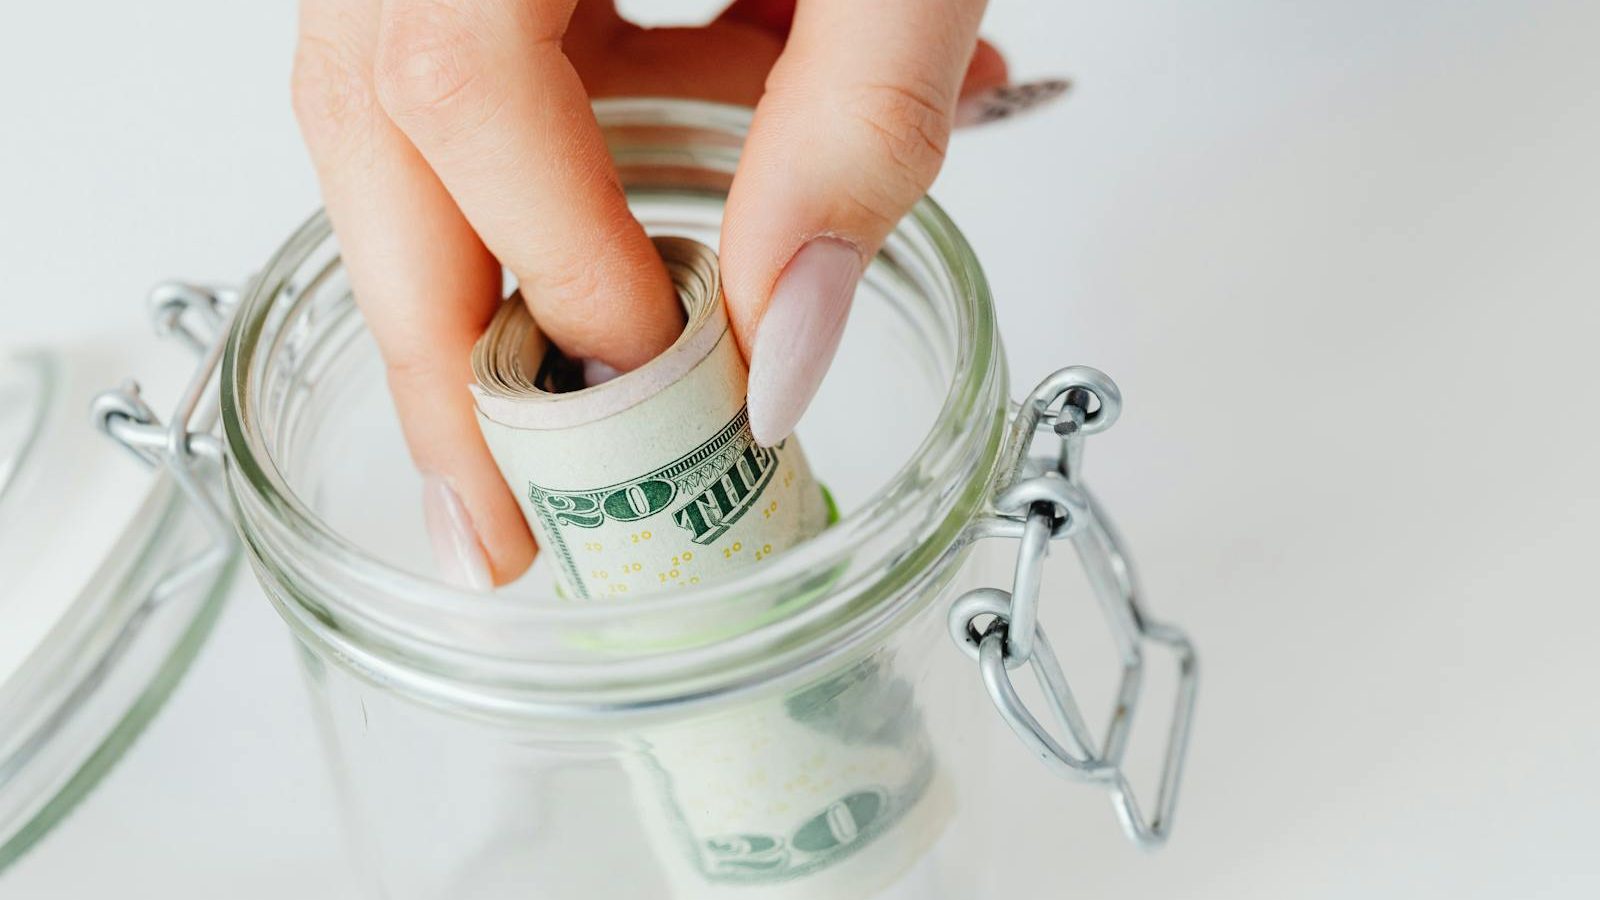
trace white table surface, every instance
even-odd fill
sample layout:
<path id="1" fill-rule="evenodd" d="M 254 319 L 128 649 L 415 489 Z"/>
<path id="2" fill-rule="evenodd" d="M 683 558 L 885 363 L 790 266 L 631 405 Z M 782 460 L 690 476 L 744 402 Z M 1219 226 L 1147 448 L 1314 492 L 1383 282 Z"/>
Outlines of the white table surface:
<path id="1" fill-rule="evenodd" d="M 1063 362 L 1090 362 L 1116 375 L 1129 401 L 1123 422 L 1092 449 L 1092 478 L 1137 549 L 1155 611 L 1189 627 L 1204 653 L 1201 705 L 1176 840 L 1153 857 L 1126 849 L 1099 797 L 1039 779 L 1019 748 L 1016 853 L 1042 862 L 1017 897 L 1591 897 L 1600 894 L 1594 815 L 1600 804 L 1594 637 L 1600 629 L 1595 335 L 1600 328 L 1600 56 L 1593 51 L 1600 6 L 1585 2 L 1047 3 L 995 0 L 988 29 L 1023 76 L 1071 74 L 1079 89 L 1056 110 L 960 137 L 935 193 L 967 232 L 991 276 L 1019 389 Z M 317 201 L 285 99 L 294 18 L 290 3 L 29 4 L 0 28 L 0 333 L 7 342 L 142 329 L 141 293 L 166 275 L 229 280 L 256 267 Z M 0 881 L 4 898 L 349 898 L 358 886 L 342 859 L 331 795 L 285 635 L 246 573 L 206 650 L 145 735 L 93 796 Z"/>

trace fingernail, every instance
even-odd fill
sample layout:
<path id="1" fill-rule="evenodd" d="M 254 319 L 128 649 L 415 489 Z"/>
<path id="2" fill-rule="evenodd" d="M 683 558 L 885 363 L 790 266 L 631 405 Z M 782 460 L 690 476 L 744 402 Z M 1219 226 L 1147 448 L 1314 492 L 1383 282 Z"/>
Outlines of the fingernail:
<path id="1" fill-rule="evenodd" d="M 983 124 L 1013 117 L 1039 108 L 1063 96 L 1071 88 L 1071 82 L 1065 79 L 1041 79 L 1017 85 L 1003 85 L 983 91 L 958 101 L 954 125 L 961 127 Z"/>
<path id="2" fill-rule="evenodd" d="M 583 364 L 583 374 L 586 387 L 593 387 L 618 377 L 621 373 L 616 369 L 596 359 L 584 359 Z"/>
<path id="3" fill-rule="evenodd" d="M 755 439 L 761 446 L 772 446 L 788 436 L 813 397 L 837 349 L 856 288 L 863 273 L 864 263 L 856 247 L 839 239 L 824 237 L 811 240 L 796 253 L 778 278 L 767 309 L 759 325 L 749 373 L 748 408 L 750 423 Z"/>
<path id="4" fill-rule="evenodd" d="M 455 492 L 441 476 L 424 474 L 423 503 L 425 522 L 441 577 L 452 584 L 475 590 L 491 590 L 493 585 L 489 564 L 466 509 Z"/>

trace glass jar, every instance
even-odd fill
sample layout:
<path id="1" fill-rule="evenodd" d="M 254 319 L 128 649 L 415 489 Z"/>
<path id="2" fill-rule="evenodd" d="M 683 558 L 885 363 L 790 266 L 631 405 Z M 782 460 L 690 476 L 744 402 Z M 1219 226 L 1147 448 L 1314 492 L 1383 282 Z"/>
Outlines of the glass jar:
<path id="1" fill-rule="evenodd" d="M 1117 541 L 1078 481 L 1082 439 L 1114 421 L 1120 401 L 1114 385 L 1093 370 L 1066 369 L 1014 406 L 987 286 L 971 248 L 935 204 L 923 200 L 896 229 L 865 274 L 837 360 L 798 433 L 842 517 L 814 540 L 729 578 L 634 603 L 573 604 L 546 594 L 540 571 L 488 596 L 452 588 L 430 577 L 417 478 L 406 456 L 375 347 L 356 310 L 327 221 L 319 214 L 296 233 L 236 300 L 189 298 L 227 336 L 220 367 L 221 448 L 231 517 L 264 591 L 292 632 L 341 796 L 353 849 L 377 896 L 404 898 L 594 897 L 920 898 L 985 896 L 973 855 L 989 847 L 1002 804 L 985 788 L 993 705 L 1047 766 L 1111 790 L 1131 834 L 1147 843 L 1165 836 L 1193 699 L 1193 655 L 1181 635 L 1144 617 Z M 610 100 L 595 107 L 635 214 L 651 234 L 679 234 L 716 246 L 723 204 L 749 118 L 748 110 L 675 100 Z M 1053 538 L 1072 538 L 1102 599 L 1122 656 L 1122 685 L 1105 740 L 1093 743 L 1036 619 L 1040 559 Z M 1145 823 L 1119 770 L 1145 642 L 1171 645 L 1183 676 L 1155 819 Z M 1055 738 L 1029 712 L 1007 673 L 1030 664 L 1065 735 Z M 1035 460 L 1028 453 L 1041 426 L 1060 451 Z M 202 393 L 193 387 L 177 421 L 191 421 Z M 1020 537 L 1020 551 L 981 538 Z"/>

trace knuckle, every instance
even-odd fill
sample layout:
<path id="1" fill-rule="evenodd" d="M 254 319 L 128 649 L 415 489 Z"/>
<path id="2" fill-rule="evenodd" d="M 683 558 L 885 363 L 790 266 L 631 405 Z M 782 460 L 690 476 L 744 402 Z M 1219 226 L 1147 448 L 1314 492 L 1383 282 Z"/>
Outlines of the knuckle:
<path id="1" fill-rule="evenodd" d="M 411 395 L 428 392 L 438 384 L 446 373 L 446 367 L 441 362 L 442 351 L 424 344 L 407 342 L 396 346 L 384 347 L 382 356 L 387 380 L 392 392 L 399 395 Z"/>
<path id="2" fill-rule="evenodd" d="M 592 262 L 572 260 L 545 260 L 534 282 L 534 295 L 540 299 L 542 306 L 554 307 L 552 311 L 579 311 L 591 306 L 596 298 L 603 296 L 601 292 L 604 281 L 598 265 Z"/>
<path id="3" fill-rule="evenodd" d="M 924 193 L 934 180 L 944 160 L 951 132 L 951 112 L 940 91 L 931 84 L 868 84 L 856 90 L 846 106 L 850 120 L 881 164 L 881 191 L 894 200 L 893 206 L 908 204 Z"/>
<path id="4" fill-rule="evenodd" d="M 291 75 L 291 100 L 295 115 L 309 143 L 315 146 L 328 144 L 351 125 L 369 119 L 376 107 L 370 70 L 353 50 L 334 41 L 306 34 L 296 49 Z"/>
<path id="5" fill-rule="evenodd" d="M 378 99 L 388 113 L 397 119 L 427 119 L 448 115 L 451 107 L 487 83 L 480 75 L 488 51 L 482 30 L 467 14 L 449 4 L 426 0 L 402 4 L 382 23 L 375 62 L 375 80 Z"/>

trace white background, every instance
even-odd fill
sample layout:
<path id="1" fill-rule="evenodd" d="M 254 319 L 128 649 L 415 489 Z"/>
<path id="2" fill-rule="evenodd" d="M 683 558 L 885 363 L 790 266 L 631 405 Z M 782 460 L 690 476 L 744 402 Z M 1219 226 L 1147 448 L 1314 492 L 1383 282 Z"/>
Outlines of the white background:
<path id="1" fill-rule="evenodd" d="M 1129 401 L 1122 424 L 1091 448 L 1091 476 L 1138 550 L 1154 609 L 1192 630 L 1205 665 L 1197 730 L 1174 844 L 1154 857 L 1125 848 L 1098 796 L 1037 778 L 1019 749 L 1015 852 L 1041 873 L 1019 897 L 1585 897 L 1600 894 L 1595 815 L 1600 803 L 1597 637 L 1595 339 L 1600 307 L 1600 5 L 1581 2 L 995 2 L 986 28 L 1022 77 L 1072 75 L 1077 91 L 1047 112 L 959 137 L 936 192 L 977 248 L 993 284 L 1018 390 L 1064 362 L 1090 362 L 1116 375 Z M 145 329 L 139 297 L 162 276 L 232 279 L 255 268 L 318 201 L 285 97 L 294 21 L 290 3 L 156 2 L 34 5 L 8 11 L 0 35 L 0 332 L 6 342 Z M 328 785 L 283 631 L 246 576 L 207 649 L 153 726 L 95 795 L 0 882 L 4 898 L 347 898 L 358 890 L 343 861 Z"/>

